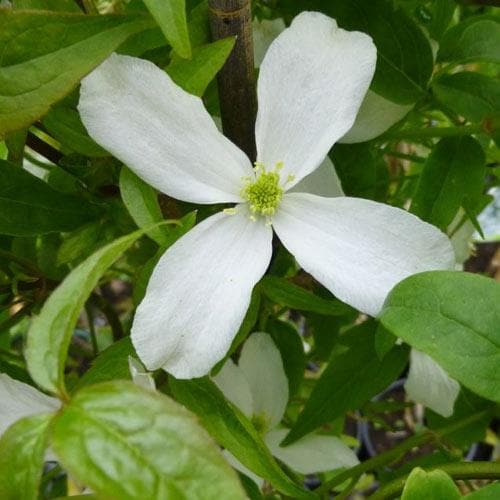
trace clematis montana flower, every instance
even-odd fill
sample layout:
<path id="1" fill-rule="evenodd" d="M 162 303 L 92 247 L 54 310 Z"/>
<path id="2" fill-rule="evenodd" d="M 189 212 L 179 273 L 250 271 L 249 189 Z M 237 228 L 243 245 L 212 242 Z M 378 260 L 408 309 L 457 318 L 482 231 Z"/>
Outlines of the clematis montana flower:
<path id="1" fill-rule="evenodd" d="M 280 447 L 280 443 L 288 433 L 287 429 L 279 427 L 288 402 L 288 383 L 280 353 L 270 336 L 265 333 L 254 333 L 248 339 L 241 350 L 238 366 L 229 358 L 213 380 L 226 397 L 240 409 L 254 424 L 268 446 L 272 454 L 297 472 L 304 474 L 334 470 L 343 467 L 352 467 L 358 463 L 358 459 L 352 450 L 337 437 L 314 434 L 310 434 L 287 447 Z M 256 480 L 255 476 L 226 451 L 225 455 L 234 467 Z"/>
<path id="2" fill-rule="evenodd" d="M 440 231 L 403 210 L 362 199 L 345 197 L 327 198 L 291 190 L 322 163 L 332 145 L 351 128 L 374 73 L 377 51 L 368 35 L 339 29 L 335 21 L 319 13 L 303 12 L 273 41 L 261 65 L 257 91 L 259 104 L 256 126 L 257 162 L 254 169 L 245 154 L 219 132 L 200 99 L 185 92 L 151 62 L 114 54 L 82 81 L 79 111 L 88 132 L 96 141 L 152 186 L 175 198 L 200 204 L 235 202 L 234 209 L 221 212 L 204 220 L 167 250 L 154 269 L 144 299 L 138 307 L 132 330 L 132 340 L 139 356 L 149 370 L 162 368 L 179 378 L 204 376 L 226 353 L 242 321 L 249 304 L 252 289 L 265 272 L 272 255 L 272 229 L 301 266 L 340 299 L 370 315 L 377 315 L 389 290 L 404 277 L 422 271 L 453 266 L 453 252 L 448 239 Z"/>

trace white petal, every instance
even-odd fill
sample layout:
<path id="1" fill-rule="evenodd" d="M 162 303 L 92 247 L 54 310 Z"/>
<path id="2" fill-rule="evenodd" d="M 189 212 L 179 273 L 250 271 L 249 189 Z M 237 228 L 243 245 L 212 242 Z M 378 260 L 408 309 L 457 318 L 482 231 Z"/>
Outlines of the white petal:
<path id="1" fill-rule="evenodd" d="M 329 156 L 325 158 L 318 168 L 304 178 L 289 191 L 292 192 L 297 192 L 308 193 L 326 197 L 333 197 L 344 196 L 340 180 L 337 174 L 334 166 Z"/>
<path id="2" fill-rule="evenodd" d="M 159 190 L 175 198 L 196 203 L 236 202 L 241 200 L 242 177 L 252 175 L 250 162 L 240 150 L 220 133 L 204 107 L 201 99 L 187 93 L 174 83 L 166 73 L 147 60 L 113 54 L 95 70 L 82 81 L 78 108 L 85 126 L 94 140 L 133 170 L 138 176 Z"/>
<path id="3" fill-rule="evenodd" d="M 422 404 L 444 417 L 450 417 L 453 413 L 454 404 L 460 390 L 460 385 L 445 372 L 442 367 L 435 362 L 431 357 L 413 348 L 410 355 L 410 367 L 407 379 L 405 385 L 405 389 L 409 398 L 414 401 Z"/>
<path id="4" fill-rule="evenodd" d="M 140 359 L 150 371 L 161 367 L 178 378 L 191 378 L 205 375 L 227 352 L 248 308 L 253 287 L 264 273 L 269 263 L 272 251 L 272 229 L 263 223 L 250 221 L 244 206 L 238 206 L 238 214 L 230 215 L 222 212 L 204 220 L 167 250 L 155 268 L 147 288 L 145 297 L 137 310 L 132 330 L 132 340 Z"/>
<path id="5" fill-rule="evenodd" d="M 353 126 L 338 142 L 351 144 L 368 141 L 380 135 L 406 116 L 408 112 L 412 109 L 413 105 L 403 105 L 397 104 L 369 90 L 364 98 Z"/>
<path id="6" fill-rule="evenodd" d="M 454 269 L 454 254 L 449 239 L 436 228 L 404 210 L 368 200 L 346 197 L 326 198 L 300 193 L 286 193 L 273 220 L 274 228 L 286 248 L 293 254 L 300 265 L 340 299 L 363 312 L 375 316 L 379 313 L 389 291 L 401 280 L 415 273 L 431 270 Z"/>
<path id="7" fill-rule="evenodd" d="M 239 366 L 245 376 L 251 391 L 253 403 L 253 415 L 264 417 L 268 429 L 275 427 L 280 422 L 284 415 L 289 396 L 288 381 L 284 369 L 280 352 L 269 335 L 265 333 L 254 333 L 246 341 L 242 349 L 239 361 Z"/>
<path id="8" fill-rule="evenodd" d="M 130 355 L 128 358 L 129 365 L 129 369 L 133 383 L 138 386 L 152 391 L 156 390 L 156 386 L 155 381 L 151 373 L 147 372 L 141 362 Z"/>
<path id="9" fill-rule="evenodd" d="M 14 379 L 5 374 L 0 374 L 0 435 L 4 433 L 7 428 L 21 418 L 44 413 L 55 413 L 60 407 L 60 403 L 58 399 L 46 395 L 29 385 Z"/>
<path id="10" fill-rule="evenodd" d="M 311 474 L 317 472 L 324 472 L 333 470 L 344 467 L 348 468 L 357 465 L 359 461 L 354 452 L 345 444 L 340 439 L 333 436 L 325 436 L 313 434 L 309 434 L 298 441 L 288 446 L 284 447 L 278 446 L 288 433 L 287 429 L 276 429 L 265 435 L 265 441 L 273 455 L 296 471 L 303 474 Z"/>
<path id="11" fill-rule="evenodd" d="M 288 184 L 289 188 L 315 169 L 325 157 L 332 145 L 352 127 L 357 113 L 374 73 L 376 60 L 376 50 L 369 35 L 358 32 L 348 32 L 338 28 L 335 20 L 316 12 L 303 12 L 295 18 L 291 26 L 281 33 L 271 45 L 261 66 L 258 84 L 258 97 L 259 105 L 256 128 L 257 157 L 266 167 L 271 168 L 281 160 L 284 164 L 282 172 L 285 179 L 290 173 L 295 176 L 294 181 Z"/>
<path id="12" fill-rule="evenodd" d="M 246 467 L 232 454 L 227 450 L 222 450 L 222 454 L 232 467 L 238 471 L 245 475 L 251 479 L 261 488 L 264 484 L 264 480 L 258 476 Z"/>
<path id="13" fill-rule="evenodd" d="M 217 375 L 212 378 L 213 381 L 223 393 L 225 397 L 240 409 L 247 417 L 251 418 L 253 413 L 253 404 L 251 391 L 244 373 L 231 359 L 228 359 Z"/>
<path id="14" fill-rule="evenodd" d="M 278 19 L 269 20 L 265 19 L 261 20 L 254 19 L 252 25 L 254 56 L 254 64 L 256 68 L 260 66 L 269 47 L 272 42 L 286 27 L 283 18 L 276 18 Z"/>

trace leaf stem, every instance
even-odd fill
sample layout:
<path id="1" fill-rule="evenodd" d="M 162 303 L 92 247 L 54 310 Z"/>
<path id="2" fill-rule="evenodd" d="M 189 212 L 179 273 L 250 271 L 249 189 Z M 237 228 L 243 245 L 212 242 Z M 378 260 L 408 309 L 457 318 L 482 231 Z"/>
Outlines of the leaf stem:
<path id="1" fill-rule="evenodd" d="M 316 493 L 321 494 L 326 492 L 341 484 L 345 481 L 362 474 L 368 471 L 377 469 L 395 461 L 409 451 L 416 447 L 420 447 L 425 444 L 436 441 L 465 427 L 491 414 L 493 410 L 489 409 L 470 416 L 452 424 L 434 431 L 428 430 L 409 438 L 399 445 L 383 453 L 357 465 L 339 474 L 323 484 L 321 487 L 316 490 Z"/>
<path id="2" fill-rule="evenodd" d="M 439 127 L 417 128 L 409 128 L 387 133 L 384 137 L 384 139 L 389 139 L 414 140 L 434 138 L 461 136 L 481 133 L 485 133 L 482 124 L 474 124 L 470 125 L 453 127 Z"/>

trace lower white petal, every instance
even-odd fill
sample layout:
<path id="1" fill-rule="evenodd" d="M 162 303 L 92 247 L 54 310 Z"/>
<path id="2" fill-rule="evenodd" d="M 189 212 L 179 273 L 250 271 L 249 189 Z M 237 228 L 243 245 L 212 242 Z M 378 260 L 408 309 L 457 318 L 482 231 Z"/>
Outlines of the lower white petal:
<path id="1" fill-rule="evenodd" d="M 132 356 L 128 356 L 129 369 L 133 383 L 138 386 L 149 390 L 156 391 L 156 386 L 155 381 L 152 374 L 145 369 L 141 362 Z"/>
<path id="2" fill-rule="evenodd" d="M 369 90 L 366 95 L 362 103 L 353 126 L 338 142 L 350 144 L 364 142 L 372 139 L 380 135 L 405 117 L 414 105 L 403 105 L 397 104 Z"/>
<path id="3" fill-rule="evenodd" d="M 308 193 L 326 197 L 333 197 L 344 196 L 344 194 L 339 177 L 336 172 L 334 165 L 328 155 L 325 158 L 318 168 L 303 179 L 288 192 L 295 192 Z"/>
<path id="4" fill-rule="evenodd" d="M 306 436 L 291 445 L 283 447 L 279 445 L 288 433 L 288 429 L 275 429 L 267 434 L 264 439 L 270 450 L 273 455 L 296 471 L 303 474 L 309 474 L 334 470 L 340 468 L 348 468 L 357 465 L 359 461 L 355 453 L 337 437 L 312 434 Z"/>
<path id="5" fill-rule="evenodd" d="M 252 396 L 249 385 L 243 372 L 231 359 L 228 359 L 222 368 L 212 380 L 223 393 L 225 397 L 241 410 L 248 418 L 251 418 L 253 413 L 253 405 Z"/>
<path id="6" fill-rule="evenodd" d="M 289 392 L 288 381 L 284 369 L 280 352 L 269 335 L 265 333 L 254 333 L 246 341 L 242 349 L 239 361 L 239 366 L 245 376 L 252 395 L 253 405 L 253 414 L 258 417 L 263 417 L 268 429 L 275 427 L 283 418 L 288 400 Z"/>
<path id="7" fill-rule="evenodd" d="M 441 231 L 404 210 L 368 200 L 348 197 L 327 198 L 301 193 L 286 193 L 273 220 L 273 225 L 284 246 L 293 254 L 300 265 L 340 299 L 365 313 L 375 316 L 379 314 L 388 293 L 398 282 L 413 274 L 425 271 L 454 268 L 454 254 L 450 241 Z"/>
<path id="8" fill-rule="evenodd" d="M 47 396 L 33 387 L 27 384 L 14 379 L 5 374 L 0 374 L 0 435 L 4 433 L 7 428 L 21 418 L 44 413 L 53 413 L 59 410 L 61 405 L 59 400 L 55 398 Z"/>
<path id="9" fill-rule="evenodd" d="M 410 357 L 410 367 L 405 386 L 406 393 L 411 400 L 422 404 L 444 417 L 450 417 L 453 413 L 454 404 L 460 390 L 460 386 L 458 382 L 453 379 L 429 356 L 413 348 Z"/>
<path id="10" fill-rule="evenodd" d="M 245 207 L 239 205 L 237 215 L 219 213 L 203 221 L 168 249 L 155 268 L 147 288 L 145 297 L 137 310 L 132 329 L 132 341 L 140 358 L 149 370 L 162 368 L 179 378 L 192 378 L 206 375 L 210 370 L 227 352 L 248 308 L 253 287 L 264 273 L 270 261 L 272 250 L 272 229 L 263 223 L 250 221 Z"/>

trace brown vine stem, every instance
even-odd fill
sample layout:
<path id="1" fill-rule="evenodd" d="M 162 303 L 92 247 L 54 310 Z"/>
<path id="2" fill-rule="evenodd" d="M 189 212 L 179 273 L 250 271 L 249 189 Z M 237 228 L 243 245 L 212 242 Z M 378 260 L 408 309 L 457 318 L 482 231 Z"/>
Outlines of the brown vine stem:
<path id="1" fill-rule="evenodd" d="M 256 159 L 255 135 L 254 131 L 257 106 L 255 83 L 250 0 L 209 0 L 209 11 L 210 25 L 213 39 L 217 40 L 231 36 L 236 36 L 235 46 L 217 77 L 219 93 L 220 108 L 224 134 L 244 151 L 252 162 Z"/>
<path id="2" fill-rule="evenodd" d="M 341 473 L 326 482 L 319 488 L 315 492 L 319 494 L 325 494 L 342 483 L 355 477 L 360 477 L 363 473 L 378 469 L 394 462 L 403 456 L 412 449 L 434 441 L 438 441 L 444 437 L 453 433 L 492 414 L 492 410 L 488 409 L 477 413 L 445 427 L 440 428 L 435 431 L 428 430 L 419 434 L 412 436 L 399 445 L 387 451 Z"/>

